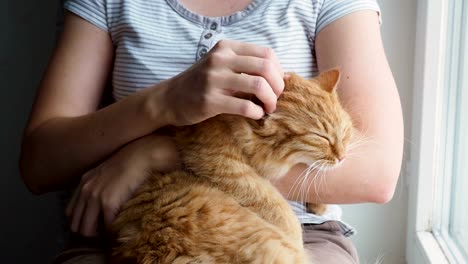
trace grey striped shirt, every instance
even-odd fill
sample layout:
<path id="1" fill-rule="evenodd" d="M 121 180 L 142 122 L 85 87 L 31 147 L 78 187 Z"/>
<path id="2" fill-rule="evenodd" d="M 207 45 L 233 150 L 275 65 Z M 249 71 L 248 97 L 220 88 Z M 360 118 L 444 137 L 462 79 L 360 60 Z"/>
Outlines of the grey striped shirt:
<path id="1" fill-rule="evenodd" d="M 176 0 L 70 0 L 65 3 L 65 8 L 81 17 L 110 34 L 115 48 L 115 60 L 112 79 L 114 100 L 119 100 L 137 91 L 174 76 L 188 68 L 207 52 L 221 39 L 231 39 L 270 47 L 274 49 L 285 71 L 293 71 L 307 78 L 314 76 L 318 73 L 317 63 L 314 50 L 316 34 L 338 18 L 359 10 L 373 10 L 380 12 L 378 4 L 375 0 L 254 0 L 243 10 L 226 17 L 205 17 L 194 13 L 187 9 Z M 305 213 L 302 204 L 291 202 L 292 206 L 302 223 L 322 223 L 328 220 L 339 220 L 341 209 L 337 206 L 331 206 L 329 212 L 322 217 Z M 343 223 L 343 233 L 347 235 L 352 234 L 353 230 Z"/>

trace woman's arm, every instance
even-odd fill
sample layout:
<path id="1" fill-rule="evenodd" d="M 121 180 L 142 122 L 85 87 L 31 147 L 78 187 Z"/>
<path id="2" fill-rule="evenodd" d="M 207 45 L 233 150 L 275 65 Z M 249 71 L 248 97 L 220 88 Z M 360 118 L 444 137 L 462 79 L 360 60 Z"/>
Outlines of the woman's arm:
<path id="1" fill-rule="evenodd" d="M 339 67 L 342 73 L 338 91 L 340 99 L 352 117 L 359 134 L 363 135 L 367 141 L 351 151 L 342 166 L 332 171 L 327 172 L 322 178 L 309 183 L 308 202 L 319 203 L 351 203 L 370 202 L 383 203 L 387 202 L 392 198 L 399 175 L 402 158 L 403 146 L 403 125 L 402 112 L 398 92 L 384 52 L 377 15 L 375 11 L 359 11 L 346 16 L 330 24 L 319 33 L 316 40 L 316 51 L 319 69 L 323 70 Z M 285 196 L 289 194 L 289 199 L 298 200 L 303 199 L 298 191 L 293 193 L 289 192 L 301 172 L 305 169 L 305 165 L 298 165 L 276 185 Z"/>
<path id="2" fill-rule="evenodd" d="M 63 34 L 55 51 L 40 86 L 28 125 L 25 130 L 20 161 L 20 167 L 24 181 L 32 192 L 39 193 L 60 189 L 74 181 L 93 165 L 126 143 L 149 133 L 166 124 L 162 110 L 153 110 L 151 118 L 145 108 L 147 98 L 144 93 L 138 93 L 108 107 L 96 112 L 104 88 L 112 65 L 113 57 L 113 46 L 109 34 L 74 15 L 67 13 Z M 157 102 L 153 105 L 163 105 Z"/>
<path id="3" fill-rule="evenodd" d="M 187 70 L 168 80 L 140 91 L 122 100 L 96 112 L 98 105 L 112 65 L 114 49 L 109 34 L 86 21 L 72 14 L 68 14 L 65 19 L 64 32 L 39 89 L 28 126 L 25 131 L 20 161 L 21 174 L 29 189 L 36 194 L 62 189 L 67 185 L 78 181 L 85 172 L 94 167 L 125 144 L 147 135 L 164 125 L 191 125 L 222 113 L 236 114 L 257 119 L 265 115 L 262 107 L 248 100 L 237 98 L 236 93 L 241 92 L 254 95 L 261 100 L 267 113 L 275 110 L 277 97 L 284 87 L 283 72 L 277 58 L 271 49 L 250 44 L 233 41 L 219 41 L 206 56 Z M 238 72 L 246 73 L 239 76 Z"/>
<path id="4" fill-rule="evenodd" d="M 176 147 L 170 137 L 153 134 L 141 138 L 126 145 L 96 167 L 85 173 L 81 179 L 79 186 L 76 188 L 74 194 L 67 207 L 66 214 L 70 221 L 71 231 L 78 232 L 85 236 L 97 236 L 99 215 L 103 216 L 104 222 L 106 226 L 110 225 L 118 214 L 122 205 L 130 199 L 136 190 L 149 176 L 170 171 L 177 168 L 179 164 L 179 159 Z"/>

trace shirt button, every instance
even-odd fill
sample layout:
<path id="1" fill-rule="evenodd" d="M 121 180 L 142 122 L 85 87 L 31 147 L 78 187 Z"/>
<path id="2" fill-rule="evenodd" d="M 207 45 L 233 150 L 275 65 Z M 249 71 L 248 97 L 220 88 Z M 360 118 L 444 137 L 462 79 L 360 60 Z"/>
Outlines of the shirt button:
<path id="1" fill-rule="evenodd" d="M 213 22 L 210 27 L 211 30 L 217 30 L 218 26 L 219 25 L 215 22 Z"/>
<path id="2" fill-rule="evenodd" d="M 202 48 L 201 50 L 200 48 L 199 54 L 200 59 L 201 58 L 205 56 L 208 51 L 206 48 Z"/>
<path id="3" fill-rule="evenodd" d="M 211 38 L 213 34 L 212 33 L 208 33 L 204 35 L 204 38 L 207 39 Z"/>

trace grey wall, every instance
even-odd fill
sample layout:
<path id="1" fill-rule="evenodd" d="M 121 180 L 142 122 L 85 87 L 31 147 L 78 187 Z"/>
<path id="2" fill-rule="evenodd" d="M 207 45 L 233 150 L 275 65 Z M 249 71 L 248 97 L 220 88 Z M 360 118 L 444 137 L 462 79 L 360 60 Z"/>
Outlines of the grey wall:
<path id="1" fill-rule="evenodd" d="M 390 264 L 396 264 L 405 263 L 406 228 L 408 195 L 406 173 L 403 169 L 393 200 L 385 205 L 350 205 L 344 207 L 344 219 L 358 229 L 358 234 L 353 238 L 364 263 L 373 263 L 379 256 L 383 256 L 383 263 Z M 413 81 L 414 47 L 414 41 L 416 26 L 416 0 L 379 0 L 382 9 L 383 17 L 382 32 L 386 53 L 396 81 L 402 102 L 405 122 L 405 138 L 410 139 L 411 110 Z M 404 164 L 409 154 L 410 140 L 405 140 L 405 151 Z"/>
<path id="2" fill-rule="evenodd" d="M 55 12 L 56 1 L 39 1 L 35 0 L 9 1 L 2 0 L 0 4 L 0 30 L 8 34 L 0 34 L 0 77 L 2 88 L 0 119 L 1 123 L 0 136 L 1 148 L 0 159 L 3 172 L 0 178 L 1 187 L 0 196 L 0 258 L 3 263 L 46 263 L 56 250 L 56 239 L 59 227 L 56 204 L 53 195 L 37 197 L 30 195 L 21 182 L 17 168 L 17 158 L 19 150 L 20 136 L 27 117 L 37 84 L 45 67 L 49 53 L 53 45 Z M 364 263 L 370 263 L 380 254 L 385 256 L 385 263 L 395 264 L 404 263 L 405 235 L 406 231 L 407 199 L 406 176 L 403 172 L 394 199 L 388 205 L 353 205 L 344 207 L 345 219 L 359 230 L 354 239 Z M 410 112 L 415 25 L 416 0 L 382 0 L 383 20 L 382 31 L 387 54 L 399 88 L 404 110 L 406 127 L 410 127 L 411 117 Z M 410 134 L 408 128 L 406 134 L 408 139 Z"/>
<path id="3" fill-rule="evenodd" d="M 52 195 L 37 197 L 30 194 L 23 185 L 19 177 L 17 161 L 19 150 L 21 132 L 28 116 L 35 89 L 45 67 L 49 53 L 53 44 L 55 16 L 55 1 L 17 0 L 1 1 L 0 2 L 0 36 L 0 82 L 1 87 L 0 120 L 0 159 L 2 171 L 0 178 L 0 228 L 0 263 L 47 263 L 49 258 L 55 252 L 57 233 L 59 229 L 56 205 Z"/>

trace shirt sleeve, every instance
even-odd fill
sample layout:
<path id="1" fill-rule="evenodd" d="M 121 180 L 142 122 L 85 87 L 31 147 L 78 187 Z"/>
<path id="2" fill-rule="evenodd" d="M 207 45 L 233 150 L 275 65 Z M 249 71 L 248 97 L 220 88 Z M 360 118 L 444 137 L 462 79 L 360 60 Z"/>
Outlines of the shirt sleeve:
<path id="1" fill-rule="evenodd" d="M 331 23 L 336 20 L 344 16 L 352 13 L 357 11 L 366 10 L 373 10 L 377 12 L 379 16 L 379 22 L 381 23 L 381 14 L 380 8 L 376 0 L 323 0 L 319 12 L 317 19 L 316 30 L 316 35 L 324 28 Z"/>
<path id="2" fill-rule="evenodd" d="M 69 0 L 65 2 L 64 7 L 67 10 L 77 15 L 86 20 L 92 24 L 107 32 L 109 31 L 107 21 L 106 0 Z"/>

